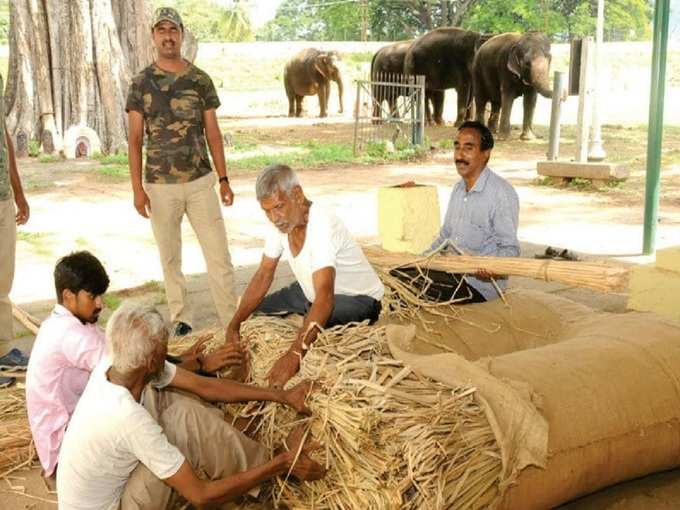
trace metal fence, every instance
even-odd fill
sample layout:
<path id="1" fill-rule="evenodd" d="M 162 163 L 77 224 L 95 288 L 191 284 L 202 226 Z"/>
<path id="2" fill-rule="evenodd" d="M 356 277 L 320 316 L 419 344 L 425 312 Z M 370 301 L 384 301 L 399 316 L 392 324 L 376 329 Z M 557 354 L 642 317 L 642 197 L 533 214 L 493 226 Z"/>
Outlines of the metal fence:
<path id="1" fill-rule="evenodd" d="M 390 73 L 376 73 L 371 80 L 357 80 L 357 92 L 355 105 L 354 154 L 366 150 L 370 144 L 391 143 L 393 148 L 406 145 L 422 145 L 424 141 L 425 103 L 425 76 L 412 76 Z"/>

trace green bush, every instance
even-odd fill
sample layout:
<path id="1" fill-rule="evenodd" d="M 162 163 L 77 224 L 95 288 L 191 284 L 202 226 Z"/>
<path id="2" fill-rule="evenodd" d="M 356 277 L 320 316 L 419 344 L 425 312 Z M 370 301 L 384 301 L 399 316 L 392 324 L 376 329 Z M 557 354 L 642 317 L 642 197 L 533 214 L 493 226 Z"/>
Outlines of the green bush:
<path id="1" fill-rule="evenodd" d="M 28 153 L 30 157 L 38 157 L 40 154 L 40 142 L 37 140 L 33 139 L 28 141 Z"/>

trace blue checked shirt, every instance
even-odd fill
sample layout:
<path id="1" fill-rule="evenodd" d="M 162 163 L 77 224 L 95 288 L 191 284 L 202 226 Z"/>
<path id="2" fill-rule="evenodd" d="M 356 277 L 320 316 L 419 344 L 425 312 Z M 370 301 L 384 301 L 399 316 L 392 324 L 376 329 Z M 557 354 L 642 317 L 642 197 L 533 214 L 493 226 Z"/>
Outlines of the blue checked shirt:
<path id="1" fill-rule="evenodd" d="M 432 244 L 429 251 L 437 249 L 444 241 L 449 240 L 466 254 L 485 256 L 498 256 L 515 257 L 520 255 L 520 248 L 517 234 L 519 211 L 519 202 L 517 194 L 512 185 L 486 167 L 482 172 L 470 191 L 465 191 L 465 183 L 462 178 L 453 188 L 442 227 L 438 236 Z M 467 275 L 466 280 L 488 300 L 496 299 L 498 295 L 492 284 Z M 500 288 L 504 289 L 507 285 L 507 278 L 496 280 Z"/>

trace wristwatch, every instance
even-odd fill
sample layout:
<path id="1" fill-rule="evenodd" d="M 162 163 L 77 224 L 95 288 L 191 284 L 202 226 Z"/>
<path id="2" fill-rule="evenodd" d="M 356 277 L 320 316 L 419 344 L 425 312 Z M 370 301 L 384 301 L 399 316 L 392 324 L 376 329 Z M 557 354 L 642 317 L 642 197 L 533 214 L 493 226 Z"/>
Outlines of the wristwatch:
<path id="1" fill-rule="evenodd" d="M 228 184 L 229 182 L 229 180 L 227 176 L 226 175 L 218 178 L 219 183 L 220 183 L 224 182 Z"/>

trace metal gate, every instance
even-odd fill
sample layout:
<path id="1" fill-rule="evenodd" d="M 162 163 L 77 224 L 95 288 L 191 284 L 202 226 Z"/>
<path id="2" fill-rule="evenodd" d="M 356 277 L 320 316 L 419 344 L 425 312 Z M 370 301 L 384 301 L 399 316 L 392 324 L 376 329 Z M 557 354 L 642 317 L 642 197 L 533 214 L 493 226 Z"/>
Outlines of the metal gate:
<path id="1" fill-rule="evenodd" d="M 354 115 L 355 121 L 353 150 L 355 155 L 365 150 L 372 144 L 384 144 L 391 143 L 393 148 L 406 145 L 422 145 L 424 141 L 425 105 L 425 76 L 412 76 L 390 73 L 376 73 L 371 80 L 358 80 Z"/>

